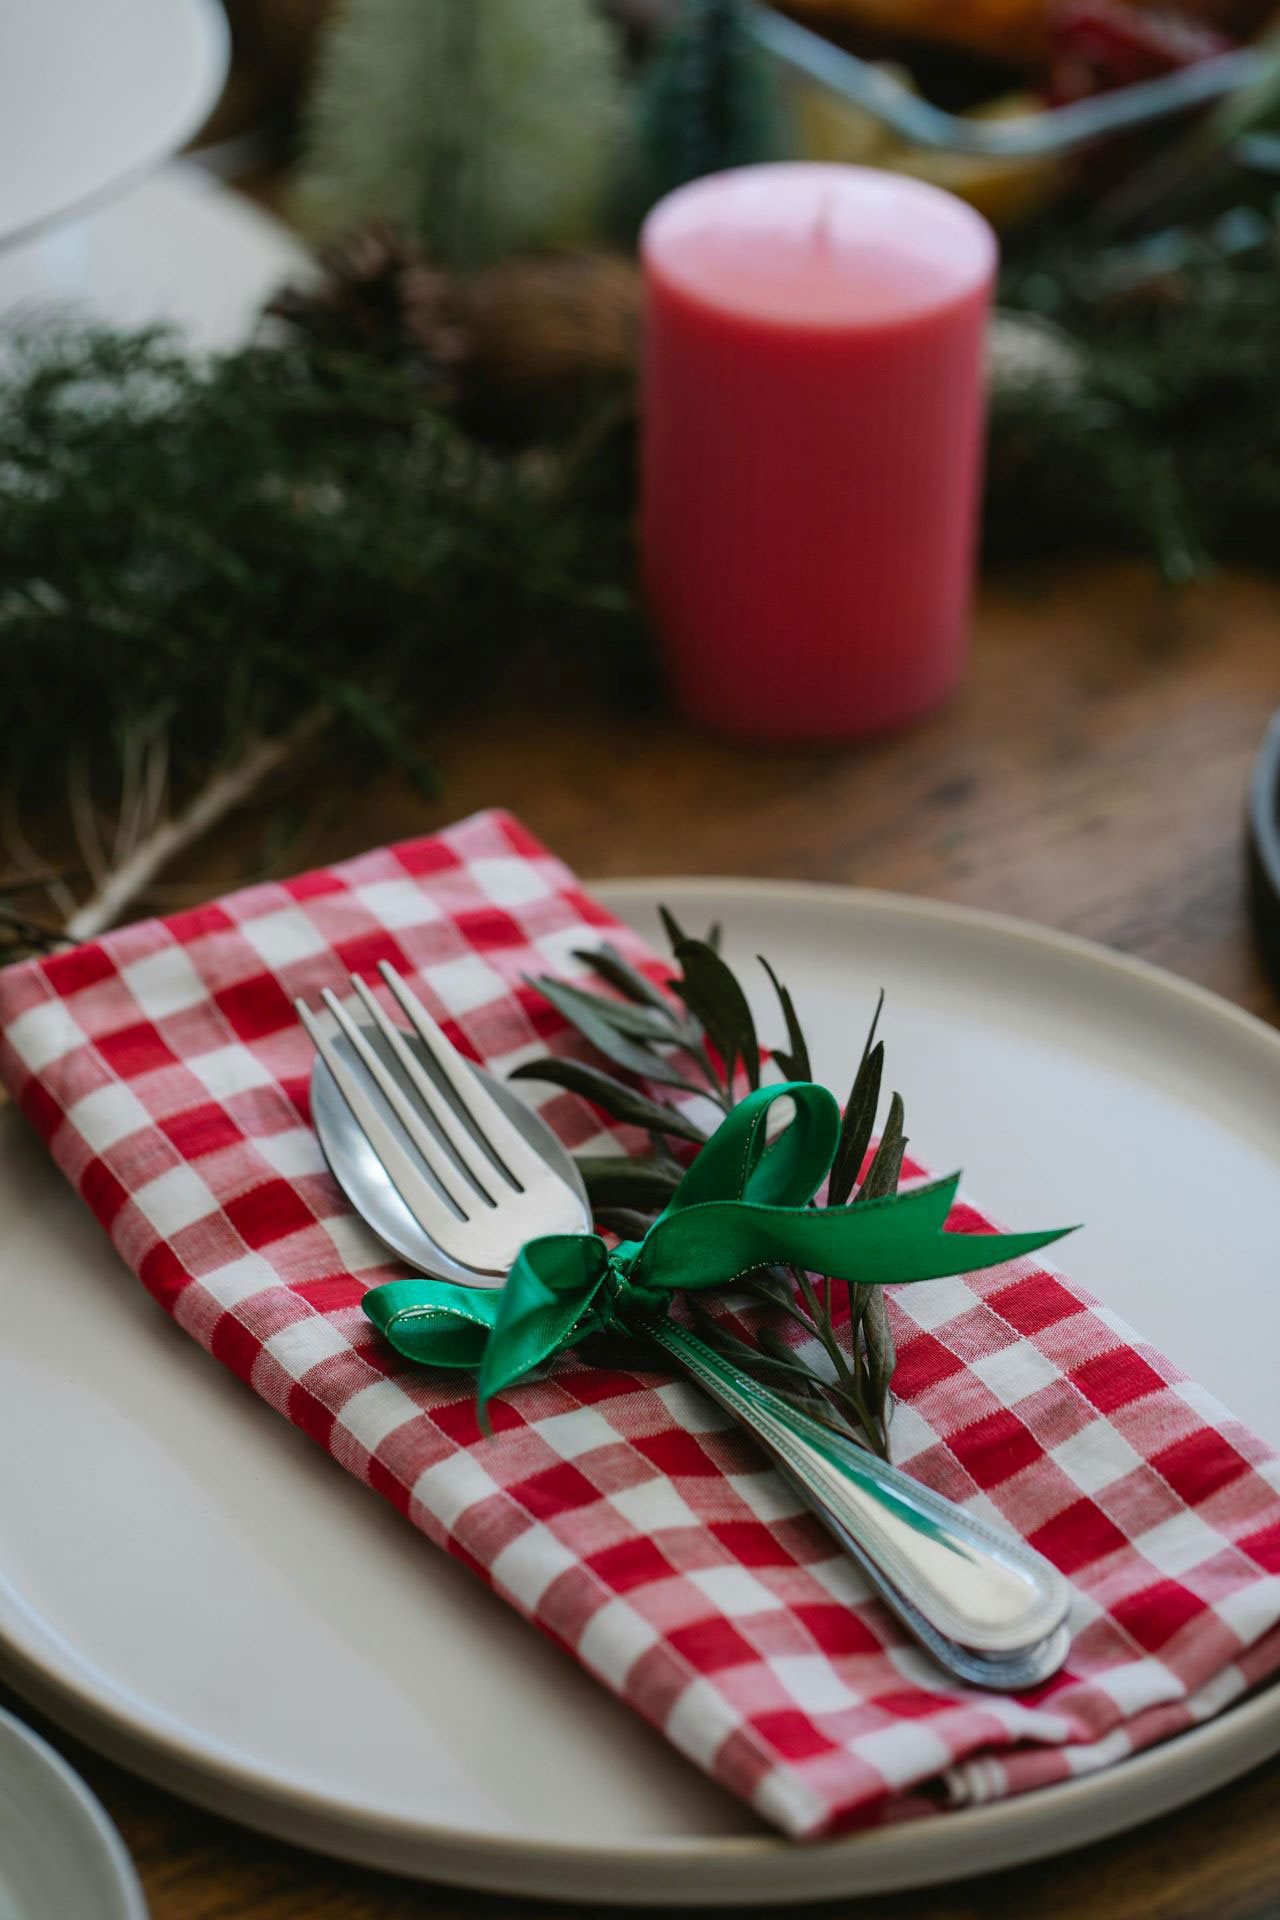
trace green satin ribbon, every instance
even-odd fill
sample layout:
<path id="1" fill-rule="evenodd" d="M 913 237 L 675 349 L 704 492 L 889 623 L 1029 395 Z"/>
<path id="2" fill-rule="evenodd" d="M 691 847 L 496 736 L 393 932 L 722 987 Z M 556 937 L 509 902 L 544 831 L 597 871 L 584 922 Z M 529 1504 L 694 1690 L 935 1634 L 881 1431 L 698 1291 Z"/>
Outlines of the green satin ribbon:
<path id="1" fill-rule="evenodd" d="M 759 1269 L 783 1264 L 865 1285 L 904 1284 L 991 1267 L 1049 1244 L 1070 1229 L 1014 1234 L 955 1234 L 944 1231 L 959 1175 L 863 1205 L 814 1208 L 809 1204 L 831 1168 L 841 1126 L 838 1103 L 827 1089 L 809 1082 L 790 1082 L 755 1091 L 732 1110 L 692 1163 L 666 1208 L 642 1239 L 609 1247 L 596 1235 L 551 1235 L 525 1244 L 502 1289 L 483 1289 L 423 1278 L 388 1283 L 365 1294 L 364 1310 L 400 1354 L 426 1366 L 476 1372 L 478 1408 L 554 1356 L 596 1332 L 642 1332 L 645 1319 L 665 1312 L 674 1293 L 724 1287 Z M 768 1110 L 783 1097 L 794 1103 L 793 1121 L 770 1143 L 765 1135 Z"/>

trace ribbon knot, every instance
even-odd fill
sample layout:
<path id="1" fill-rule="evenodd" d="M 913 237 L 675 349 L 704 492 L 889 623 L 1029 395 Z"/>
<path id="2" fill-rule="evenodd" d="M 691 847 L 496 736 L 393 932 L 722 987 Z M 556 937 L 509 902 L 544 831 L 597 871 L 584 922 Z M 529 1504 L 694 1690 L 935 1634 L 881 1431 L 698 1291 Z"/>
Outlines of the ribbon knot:
<path id="1" fill-rule="evenodd" d="M 609 1250 L 602 1292 L 608 1296 L 601 1308 L 602 1317 L 608 1322 L 609 1331 L 625 1332 L 633 1328 L 636 1316 L 665 1310 L 670 1297 L 657 1287 L 647 1286 L 633 1278 L 635 1264 L 643 1245 L 643 1241 L 624 1241 Z"/>
<path id="2" fill-rule="evenodd" d="M 811 1204 L 832 1163 L 840 1135 L 840 1108 L 829 1090 L 810 1082 L 789 1082 L 755 1091 L 731 1111 L 686 1172 L 667 1207 L 642 1239 L 609 1246 L 595 1234 L 545 1236 L 526 1243 L 501 1290 L 421 1278 L 388 1283 L 365 1294 L 364 1310 L 399 1353 L 422 1365 L 475 1372 L 481 1417 L 489 1399 L 594 1332 L 642 1332 L 645 1320 L 666 1311 L 675 1292 L 723 1288 L 759 1269 L 783 1264 L 863 1285 L 904 1284 L 991 1267 L 1054 1242 L 1064 1229 L 1008 1235 L 947 1233 L 945 1226 L 959 1183 L 958 1175 L 873 1202 L 818 1208 Z M 766 1126 L 770 1107 L 784 1098 L 794 1105 L 790 1124 L 771 1141 Z"/>

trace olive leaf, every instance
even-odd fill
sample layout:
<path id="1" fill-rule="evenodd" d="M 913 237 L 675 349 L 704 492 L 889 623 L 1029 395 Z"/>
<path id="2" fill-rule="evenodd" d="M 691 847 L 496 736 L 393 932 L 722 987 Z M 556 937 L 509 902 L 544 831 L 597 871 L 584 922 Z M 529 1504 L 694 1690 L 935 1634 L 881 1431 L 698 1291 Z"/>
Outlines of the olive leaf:
<path id="1" fill-rule="evenodd" d="M 878 1286 L 861 1290 L 868 1296 L 861 1323 L 873 1401 L 881 1409 L 886 1405 L 890 1384 L 896 1363 L 896 1352 L 883 1289 Z"/>
<path id="2" fill-rule="evenodd" d="M 757 956 L 773 986 L 782 1011 L 787 1030 L 789 1050 L 773 1047 L 773 1055 L 787 1080 L 812 1080 L 811 1065 L 806 1041 L 789 991 L 782 984 L 767 959 L 762 955 Z"/>
<path id="3" fill-rule="evenodd" d="M 672 913 L 665 905 L 659 904 L 658 911 L 668 943 L 674 955 L 687 937 Z"/>
<path id="4" fill-rule="evenodd" d="M 812 1378 L 812 1370 L 802 1358 L 787 1344 L 773 1327 L 766 1324 L 758 1329 L 757 1338 L 760 1349 L 777 1364 L 781 1365 L 807 1379 Z"/>
<path id="5" fill-rule="evenodd" d="M 621 1208 L 632 1209 L 652 1217 L 663 1209 L 678 1185 L 680 1175 L 650 1158 L 634 1158 L 618 1155 L 576 1156 L 576 1163 L 585 1183 L 594 1210 Z"/>
<path id="6" fill-rule="evenodd" d="M 760 1085 L 760 1051 L 754 1023 L 745 994 L 729 966 L 707 942 L 684 937 L 676 948 L 676 958 L 681 968 L 681 978 L 673 983 L 674 989 L 702 1025 L 724 1061 L 727 1079 L 731 1086 L 736 1063 L 742 1062 L 752 1089 Z"/>
<path id="7" fill-rule="evenodd" d="M 864 1448 L 887 1456 L 882 1423 L 859 1403 L 850 1402 L 850 1413 L 846 1414 L 816 1392 L 797 1393 L 776 1385 L 772 1388 L 777 1395 L 815 1423 L 856 1443 Z"/>
<path id="8" fill-rule="evenodd" d="M 562 1057 L 548 1057 L 525 1063 L 512 1071 L 510 1080 L 535 1080 L 561 1086 L 587 1100 L 621 1122 L 693 1142 L 702 1145 L 707 1137 L 704 1130 L 673 1108 L 655 1102 L 601 1070 L 584 1062 Z"/>
<path id="9" fill-rule="evenodd" d="M 602 1019 L 618 1033 L 645 1043 L 672 1045 L 678 1039 L 669 1016 L 655 1008 L 597 994 L 568 982 L 540 979 L 536 983 L 538 990 L 562 1011 L 572 1006 L 588 1020 Z"/>
<path id="10" fill-rule="evenodd" d="M 739 1338 L 713 1317 L 701 1303 L 692 1298 L 689 1302 L 698 1331 L 722 1353 L 746 1371 L 773 1375 L 794 1385 L 809 1378 L 804 1365 L 779 1342 L 784 1357 L 764 1349 L 764 1334 L 771 1330 L 763 1329 L 758 1337 L 760 1345 L 753 1345 Z"/>
<path id="11" fill-rule="evenodd" d="M 855 1203 L 885 1198 L 896 1192 L 905 1155 L 906 1139 L 903 1131 L 904 1109 L 900 1095 L 894 1092 L 883 1132 L 874 1157 L 856 1196 Z"/>
<path id="12" fill-rule="evenodd" d="M 573 957 L 586 965 L 608 984 L 624 994 L 630 1001 L 655 1009 L 663 1015 L 674 1029 L 683 1023 L 683 1014 L 665 991 L 650 980 L 610 943 L 604 942 L 598 948 L 574 950 Z"/>
<path id="13" fill-rule="evenodd" d="M 854 1198 L 854 1204 L 882 1199 L 897 1191 L 907 1142 L 903 1132 L 904 1110 L 901 1098 L 895 1091 L 892 1097 L 882 1136 L 866 1176 Z M 851 1318 L 854 1329 L 861 1328 L 873 1383 L 879 1373 L 883 1373 L 886 1388 L 893 1369 L 893 1345 L 880 1289 L 852 1285 L 849 1290 Z"/>
<path id="14" fill-rule="evenodd" d="M 753 1273 L 741 1283 L 743 1290 L 766 1303 L 773 1305 L 791 1303 L 794 1293 L 794 1281 L 779 1267 L 770 1267 Z"/>
<path id="15" fill-rule="evenodd" d="M 621 1003 L 604 1002 L 570 988 L 563 983 L 543 978 L 529 982 L 598 1051 L 614 1064 L 646 1080 L 694 1092 L 702 1091 L 687 1079 L 675 1064 L 645 1044 L 619 1031 L 602 1010 L 605 1005 L 612 1010 Z"/>
<path id="16" fill-rule="evenodd" d="M 828 1204 L 841 1205 L 846 1203 L 860 1174 L 873 1132 L 880 1095 L 884 1057 L 882 1043 L 877 1043 L 860 1067 L 844 1113 L 840 1138 L 828 1185 Z"/>
<path id="17" fill-rule="evenodd" d="M 595 1211 L 595 1222 L 598 1227 L 615 1234 L 622 1240 L 642 1240 L 652 1222 L 652 1216 L 637 1209 L 619 1206 L 600 1206 Z"/>

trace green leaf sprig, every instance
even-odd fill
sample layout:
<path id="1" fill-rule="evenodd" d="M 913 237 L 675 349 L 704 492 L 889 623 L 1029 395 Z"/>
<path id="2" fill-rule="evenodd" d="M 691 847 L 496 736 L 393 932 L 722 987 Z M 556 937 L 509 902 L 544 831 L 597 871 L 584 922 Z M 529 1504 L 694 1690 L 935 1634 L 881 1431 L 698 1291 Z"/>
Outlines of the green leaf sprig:
<path id="1" fill-rule="evenodd" d="M 628 1237 L 640 1237 L 666 1205 L 685 1170 L 677 1150 L 709 1137 L 687 1097 L 698 1095 L 726 1114 L 742 1092 L 761 1083 L 762 1048 L 746 994 L 721 952 L 718 927 L 701 940 L 688 935 L 667 908 L 661 914 L 676 969 L 665 991 L 608 944 L 574 954 L 601 982 L 598 991 L 546 977 L 531 982 L 608 1065 L 555 1055 L 526 1062 L 511 1077 L 552 1083 L 578 1095 L 612 1118 L 648 1132 L 651 1150 L 643 1156 L 579 1156 L 597 1222 Z M 765 1380 L 781 1397 L 886 1457 L 895 1350 L 882 1290 L 788 1269 L 752 1275 L 741 1288 L 765 1313 L 747 1340 L 732 1332 L 691 1301 L 700 1331 L 745 1370 Z M 881 1102 L 885 1050 L 877 1032 L 884 994 L 880 995 L 857 1065 L 830 1178 L 827 1205 L 857 1205 L 896 1192 L 905 1156 L 904 1108 L 900 1094 L 892 1093 L 875 1152 L 867 1163 Z M 786 1045 L 770 1049 L 787 1079 L 812 1078 L 809 1049 L 791 995 L 761 955 L 785 1025 Z M 792 1339 L 784 1338 L 778 1321 L 791 1322 Z M 687 1096 L 679 1107 L 666 1094 Z"/>

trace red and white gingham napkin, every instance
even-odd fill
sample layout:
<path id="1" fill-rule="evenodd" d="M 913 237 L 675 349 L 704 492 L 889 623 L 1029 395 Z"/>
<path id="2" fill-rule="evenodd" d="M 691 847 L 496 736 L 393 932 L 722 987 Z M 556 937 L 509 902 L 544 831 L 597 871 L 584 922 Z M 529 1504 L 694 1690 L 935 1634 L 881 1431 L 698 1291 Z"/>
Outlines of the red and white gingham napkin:
<path id="1" fill-rule="evenodd" d="M 1265 1445 L 1071 1282 L 1033 1262 L 903 1290 L 891 1304 L 900 1353 L 895 1458 L 929 1485 L 1023 1534 L 1075 1583 L 1074 1644 L 1067 1670 L 1032 1695 L 1000 1697 L 949 1685 L 868 1594 L 857 1572 L 738 1430 L 686 1383 L 584 1366 L 571 1356 L 493 1405 L 493 1438 L 479 1436 L 469 1380 L 415 1373 L 382 1343 L 359 1307 L 364 1289 L 396 1274 L 326 1174 L 307 1116 L 311 1050 L 290 1003 L 388 958 L 409 977 L 460 1045 L 504 1073 L 554 1040 L 561 1023 L 521 981 L 525 972 L 577 973 L 571 950 L 607 936 L 658 979 L 662 967 L 512 818 L 491 812 L 440 834 L 112 934 L 88 946 L 0 973 L 0 1071 L 27 1116 L 154 1298 L 219 1359 L 538 1624 L 708 1772 L 796 1837 L 1009 1794 L 1112 1763 L 1219 1711 L 1280 1664 L 1280 1461 Z M 542 1109 L 572 1147 L 599 1149 L 610 1136 L 575 1097 L 556 1092 Z M 986 1224 L 963 1206 L 954 1226 Z"/>

